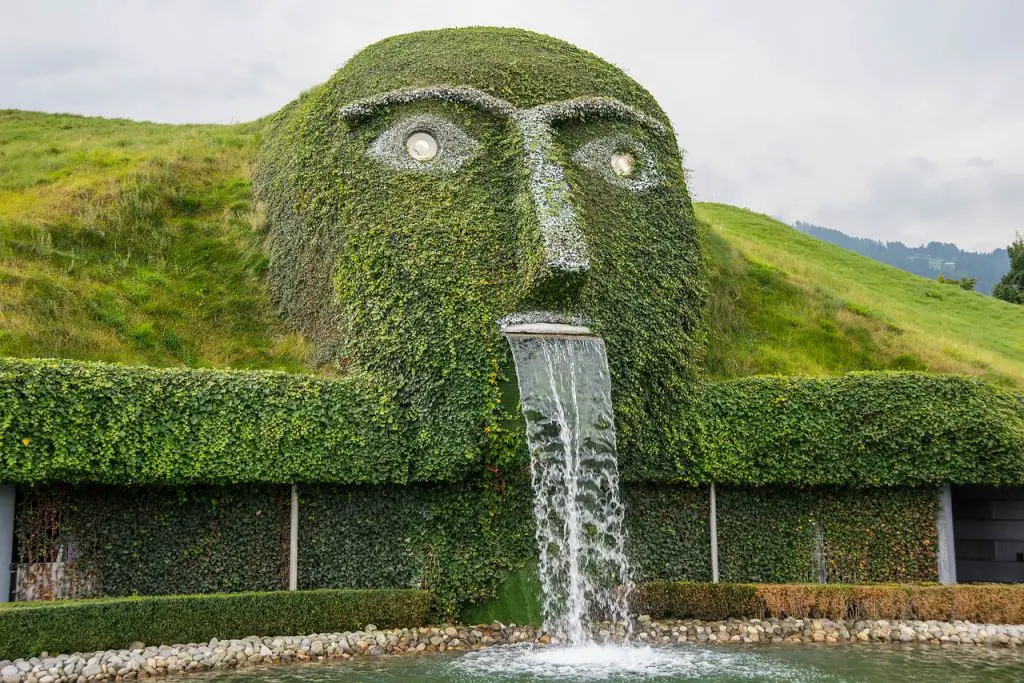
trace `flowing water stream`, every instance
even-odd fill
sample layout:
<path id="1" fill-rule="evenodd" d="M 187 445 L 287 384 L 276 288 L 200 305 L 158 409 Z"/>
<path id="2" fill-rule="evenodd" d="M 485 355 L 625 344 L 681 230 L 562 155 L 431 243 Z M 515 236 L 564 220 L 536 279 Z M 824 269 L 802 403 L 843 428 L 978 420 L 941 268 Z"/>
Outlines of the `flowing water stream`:
<path id="1" fill-rule="evenodd" d="M 446 683 L 626 682 L 645 681 L 797 682 L 830 681 L 846 683 L 904 680 L 943 683 L 951 680 L 992 683 L 1024 680 L 1024 655 L 1010 650 L 963 646 L 956 648 L 861 646 L 707 646 L 692 644 L 654 647 L 638 644 L 622 646 L 592 643 L 589 626 L 596 619 L 613 619 L 628 628 L 627 593 L 631 578 L 624 550 L 623 507 L 619 499 L 614 418 L 604 343 L 598 337 L 509 334 L 517 371 L 531 457 L 545 628 L 570 647 L 537 647 L 529 645 L 410 657 L 363 658 L 350 662 L 281 667 L 215 675 L 208 683 L 379 683 L 416 681 Z"/>
<path id="2" fill-rule="evenodd" d="M 579 647 L 590 642 L 590 623 L 596 619 L 615 621 L 628 631 L 628 593 L 631 581 L 624 545 L 623 507 L 619 495 L 614 416 L 604 342 L 600 338 L 578 335 L 569 336 L 508 335 L 516 367 L 530 453 L 545 630 L 562 642 Z"/>

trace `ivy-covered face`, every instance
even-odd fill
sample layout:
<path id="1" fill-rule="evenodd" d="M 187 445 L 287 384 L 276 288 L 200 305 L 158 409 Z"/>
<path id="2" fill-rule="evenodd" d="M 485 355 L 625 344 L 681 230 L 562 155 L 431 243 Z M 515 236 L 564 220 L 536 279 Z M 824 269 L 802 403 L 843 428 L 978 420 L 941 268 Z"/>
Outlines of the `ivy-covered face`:
<path id="1" fill-rule="evenodd" d="M 391 389 L 412 446 L 477 462 L 485 449 L 494 461 L 519 453 L 519 445 L 502 446 L 503 407 L 500 386 L 512 373 L 500 325 L 524 322 L 584 323 L 607 342 L 624 470 L 637 452 L 660 453 L 668 469 L 683 455 L 684 433 L 677 418 L 690 390 L 700 295 L 696 236 L 677 145 L 664 115 L 647 92 L 616 68 L 559 40 L 522 31 L 505 29 L 458 29 L 397 36 L 365 49 L 326 83 L 285 108 L 276 118 L 256 168 L 256 191 L 270 208 L 271 285 L 283 312 L 311 338 L 323 361 L 335 362 L 346 372 L 370 372 Z"/>

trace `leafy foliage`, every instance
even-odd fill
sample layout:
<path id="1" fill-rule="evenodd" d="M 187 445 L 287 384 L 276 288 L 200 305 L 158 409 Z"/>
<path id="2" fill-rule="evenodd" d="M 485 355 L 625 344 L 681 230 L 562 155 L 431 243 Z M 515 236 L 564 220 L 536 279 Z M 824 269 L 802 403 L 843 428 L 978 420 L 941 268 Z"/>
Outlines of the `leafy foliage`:
<path id="1" fill-rule="evenodd" d="M 709 493 L 706 488 L 699 489 L 686 487 L 644 484 L 633 484 L 622 487 L 622 496 L 625 512 L 625 523 L 628 531 L 626 551 L 635 572 L 634 581 L 648 581 L 660 579 L 676 580 L 705 581 L 711 578 L 710 552 Z"/>
<path id="2" fill-rule="evenodd" d="M 656 136 L 638 124 L 576 114 L 552 125 L 551 162 L 564 169 L 591 261 L 588 273 L 558 273 L 547 269 L 522 134 L 507 116 L 450 100 L 397 103 L 354 118 L 338 116 L 343 106 L 396 89 L 452 85 L 475 88 L 522 108 L 579 97 L 614 97 L 667 125 L 667 119 L 650 94 L 620 70 L 564 41 L 521 30 L 473 28 L 422 32 L 390 38 L 364 49 L 323 85 L 307 93 L 272 117 L 254 169 L 254 191 L 268 209 L 271 290 L 286 317 L 312 340 L 321 359 L 346 370 L 366 372 L 398 406 L 407 443 L 442 458 L 482 457 L 499 462 L 522 455 L 502 450 L 494 435 L 515 407 L 501 401 L 500 384 L 513 378 L 509 351 L 496 322 L 507 315 L 538 310 L 584 316 L 607 344 L 615 390 L 618 443 L 639 455 L 679 450 L 678 433 L 665 417 L 688 402 L 698 348 L 702 292 L 696 227 L 674 136 Z M 381 137 L 410 117 L 440 117 L 459 127 L 477 143 L 477 151 L 452 173 L 426 173 L 393 167 L 368 154 Z M 641 192 L 619 187 L 570 159 L 594 138 L 626 134 L 644 144 L 664 184 Z"/>
<path id="3" fill-rule="evenodd" d="M 520 616 L 537 613 L 538 589 L 531 561 L 535 556 L 532 497 L 525 471 L 493 472 L 458 483 L 373 486 L 299 486 L 299 588 L 418 588 L 432 591 L 434 619 L 455 619 L 466 606 L 481 606 L 470 614 L 504 614 L 502 604 L 488 602 L 510 574 L 517 583 L 509 598 Z M 22 494 L 42 501 L 55 500 L 61 510 L 60 535 L 53 541 L 74 548 L 76 573 L 90 576 L 93 590 L 105 596 L 275 589 L 286 584 L 288 514 L 286 487 L 172 487 L 168 488 L 49 487 Z M 821 526 L 829 580 L 853 582 L 932 580 L 935 574 L 935 493 L 933 489 L 790 489 L 779 487 L 736 489 L 718 487 L 719 546 L 722 575 L 728 581 L 816 581 L 815 529 Z M 636 580 L 710 580 L 709 490 L 683 486 L 645 483 L 624 486 L 628 548 Z M 19 548 L 36 548 L 37 524 L 26 514 L 48 506 L 21 506 L 17 526 Z M 39 549 L 48 557 L 60 555 L 59 547 Z"/>
<path id="4" fill-rule="evenodd" d="M 288 528 L 288 491 L 286 487 L 246 486 L 130 489 L 109 487 L 87 487 L 71 489 L 36 489 L 28 495 L 63 494 L 61 540 L 75 549 L 77 573 L 94 577 L 96 595 L 112 596 L 208 593 L 281 590 L 287 588 Z"/>
<path id="5" fill-rule="evenodd" d="M 337 380 L 261 371 L 162 370 L 65 361 L 28 361 L 0 360 L 0 480 L 31 485 L 45 482 L 180 485 L 191 483 L 334 483 L 363 484 L 459 480 L 488 467 L 521 474 L 527 464 L 521 428 L 509 419 L 489 432 L 496 446 L 482 457 L 419 452 L 402 442 L 391 403 L 357 372 Z M 649 454 L 624 448 L 619 455 L 624 479 L 633 482 L 883 486 L 917 486 L 947 483 L 1016 484 L 1024 480 L 1024 397 L 973 378 L 897 372 L 893 373 L 852 373 L 836 379 L 757 377 L 710 385 L 694 397 L 698 410 L 678 415 L 670 427 L 685 435 L 686 449 Z"/>
<path id="6" fill-rule="evenodd" d="M 936 550 L 936 491 L 931 488 L 867 488 L 837 489 L 825 487 L 805 489 L 770 487 L 740 489 L 718 487 L 718 520 L 720 571 L 722 580 L 732 582 L 813 582 L 819 580 L 822 569 L 829 583 L 933 581 L 937 579 Z"/>
<path id="7" fill-rule="evenodd" d="M 428 589 L 436 596 L 435 612 L 440 618 L 453 619 L 462 606 L 491 598 L 503 573 L 518 569 L 535 554 L 531 494 L 527 477 L 522 472 L 508 476 L 491 472 L 462 484 L 373 487 L 303 487 L 300 491 L 300 532 L 299 587 L 410 587 Z"/>
<path id="8" fill-rule="evenodd" d="M 1018 234 L 1015 240 L 1008 248 L 1010 259 L 1010 269 L 995 287 L 993 293 L 996 297 L 1012 303 L 1024 304 L 1024 239 Z"/>
<path id="9" fill-rule="evenodd" d="M 209 641 L 213 637 L 224 639 L 241 638 L 253 635 L 296 635 L 361 629 L 370 622 L 381 628 L 418 626 L 427 623 L 432 597 L 427 591 L 393 589 L 389 590 L 328 590 L 283 592 L 219 594 L 83 600 L 43 603 L 6 603 L 0 606 L 0 658 L 29 657 L 44 652 L 78 652 L 125 648 L 132 642 L 180 644 Z"/>
<path id="10" fill-rule="evenodd" d="M 754 377 L 711 385 L 706 389 L 692 441 L 694 446 L 690 459 L 679 467 L 676 478 L 695 483 L 714 481 L 721 484 L 756 485 L 769 484 L 879 486 L 921 486 L 947 483 L 1018 484 L 1024 480 L 1024 396 L 977 379 L 906 372 L 853 373 L 837 378 Z M 667 457 L 659 463 L 628 461 L 631 468 L 624 474 L 633 480 L 642 480 L 667 470 Z"/>
<path id="11" fill-rule="evenodd" d="M 228 371 L 144 368 L 68 361 L 1 359 L 0 374 L 0 480 L 29 484 L 46 482 L 179 485 L 190 483 L 398 482 L 452 478 L 465 463 L 453 459 L 430 463 L 397 439 L 391 402 L 363 376 L 355 373 L 336 380 L 266 371 Z"/>
<path id="12" fill-rule="evenodd" d="M 631 599 L 631 606 L 638 614 L 645 614 L 657 619 L 691 619 L 722 620 L 732 617 L 761 617 L 761 611 L 755 585 L 732 583 L 706 583 L 653 581 L 638 586 Z"/>
<path id="13" fill-rule="evenodd" d="M 796 491 L 771 488 L 731 489 L 717 486 L 717 502 L 720 579 L 726 582 L 809 582 L 818 580 L 818 569 L 815 560 L 815 522 L 812 512 L 816 491 Z"/>

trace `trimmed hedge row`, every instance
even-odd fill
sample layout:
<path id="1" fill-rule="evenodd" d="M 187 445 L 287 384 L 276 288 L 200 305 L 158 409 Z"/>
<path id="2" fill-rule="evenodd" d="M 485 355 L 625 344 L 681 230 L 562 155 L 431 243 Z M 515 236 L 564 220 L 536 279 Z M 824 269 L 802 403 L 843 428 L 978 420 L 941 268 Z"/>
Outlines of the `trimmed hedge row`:
<path id="1" fill-rule="evenodd" d="M 720 484 L 759 485 L 771 483 L 806 485 L 915 486 L 942 484 L 1019 484 L 1024 482 L 1024 395 L 994 386 L 980 379 L 909 372 L 857 372 L 834 378 L 753 377 L 711 385 L 702 397 L 693 438 L 695 457 L 677 467 L 678 478 L 695 483 L 713 481 Z M 643 478 L 645 470 L 634 468 L 627 473 L 634 479 Z"/>
<path id="2" fill-rule="evenodd" d="M 268 636 L 339 632 L 360 629 L 370 622 L 381 628 L 417 626 L 427 624 L 433 596 L 427 591 L 390 589 L 386 590 L 317 590 L 311 591 L 164 596 L 84 600 L 42 603 L 8 603 L 0 606 L 0 659 L 32 656 L 44 651 L 55 653 L 125 648 L 134 640 L 150 644 L 179 644 L 208 641 L 212 638 L 240 638 L 253 635 Z"/>
<path id="3" fill-rule="evenodd" d="M 121 485 L 211 483 L 381 483 L 454 479 L 469 460 L 463 454 L 416 451 L 413 438 L 403 437 L 393 402 L 368 375 L 355 373 L 335 380 L 269 371 L 229 371 L 136 367 L 57 360 L 24 360 L 5 358 L 0 359 L 0 482 L 35 484 L 47 482 L 116 484 Z"/>
<path id="4" fill-rule="evenodd" d="M 950 621 L 965 620 L 980 623 L 1024 623 L 1024 585 L 998 585 L 992 584 L 943 586 L 932 584 L 910 585 L 776 584 L 729 584 L 654 582 L 638 586 L 633 598 L 633 607 L 639 613 L 648 614 L 653 618 L 718 620 L 730 618 L 756 618 L 779 617 L 847 619 L 901 619 Z"/>
<path id="5" fill-rule="evenodd" d="M 485 449 L 416 448 L 417 440 L 404 431 L 391 398 L 375 388 L 371 376 L 358 373 L 334 380 L 264 371 L 167 370 L 69 361 L 0 359 L 0 482 L 36 485 L 47 482 L 179 485 L 197 483 L 397 483 L 457 480 L 486 460 Z M 745 485 L 788 484 L 804 485 L 903 486 L 1024 483 L 1024 396 L 972 378 L 896 372 L 863 372 L 835 378 L 747 378 L 707 387 L 695 412 L 679 417 L 691 435 L 689 451 L 643 456 L 623 448 L 621 464 L 624 480 Z"/>

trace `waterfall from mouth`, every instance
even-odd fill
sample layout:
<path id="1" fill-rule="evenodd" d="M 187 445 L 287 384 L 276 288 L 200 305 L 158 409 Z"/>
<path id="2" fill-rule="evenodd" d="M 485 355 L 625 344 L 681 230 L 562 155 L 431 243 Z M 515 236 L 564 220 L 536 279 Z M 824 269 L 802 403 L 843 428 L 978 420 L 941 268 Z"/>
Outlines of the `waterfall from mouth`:
<path id="1" fill-rule="evenodd" d="M 531 467 L 545 630 L 573 646 L 590 642 L 590 622 L 597 619 L 614 621 L 628 628 L 628 592 L 631 585 L 627 559 L 624 550 L 625 534 L 617 464 L 614 418 L 605 346 L 600 338 L 585 336 L 508 335 L 515 362 L 531 460 Z"/>

